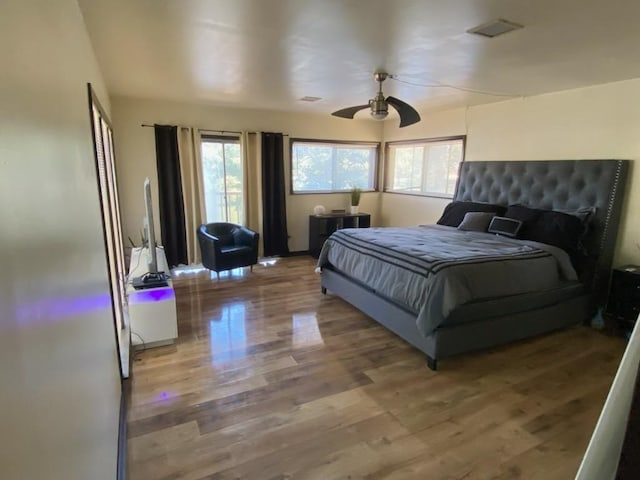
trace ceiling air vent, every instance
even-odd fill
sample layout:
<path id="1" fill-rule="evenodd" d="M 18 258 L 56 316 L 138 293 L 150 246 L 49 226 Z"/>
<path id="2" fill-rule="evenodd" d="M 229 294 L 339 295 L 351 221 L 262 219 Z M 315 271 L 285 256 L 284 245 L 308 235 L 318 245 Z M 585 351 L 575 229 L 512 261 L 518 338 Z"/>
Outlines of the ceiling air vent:
<path id="1" fill-rule="evenodd" d="M 491 38 L 522 28 L 524 26 L 502 19 L 497 19 L 492 21 L 467 30 L 467 33 L 475 34 Z"/>
<path id="2" fill-rule="evenodd" d="M 302 101 L 309 102 L 315 102 L 321 100 L 321 97 L 309 96 L 305 96 L 299 99 Z"/>

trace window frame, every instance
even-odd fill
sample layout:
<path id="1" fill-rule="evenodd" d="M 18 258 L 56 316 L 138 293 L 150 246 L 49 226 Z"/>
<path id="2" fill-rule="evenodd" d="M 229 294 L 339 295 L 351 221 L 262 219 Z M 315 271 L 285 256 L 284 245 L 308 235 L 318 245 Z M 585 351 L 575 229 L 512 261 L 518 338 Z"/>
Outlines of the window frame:
<path id="1" fill-rule="evenodd" d="M 359 141 L 337 140 L 300 138 L 290 138 L 289 145 L 289 169 L 290 167 L 289 192 L 292 195 L 311 195 L 338 194 L 349 193 L 351 189 L 339 190 L 296 191 L 295 192 L 293 182 L 294 184 L 293 173 L 294 169 L 293 162 L 293 156 L 294 146 L 296 142 L 303 143 L 312 143 L 334 145 L 370 146 L 375 148 L 375 153 L 373 173 L 373 188 L 362 188 L 362 192 L 379 192 L 380 155 L 381 147 L 381 142 L 369 141 Z"/>
<path id="2" fill-rule="evenodd" d="M 433 198 L 450 199 L 454 198 L 455 192 L 451 195 L 434 192 L 417 192 L 399 191 L 387 188 L 388 182 L 391 178 L 391 174 L 390 170 L 391 166 L 389 151 L 391 146 L 398 146 L 435 143 L 462 140 L 462 157 L 459 165 L 465 162 L 466 150 L 466 135 L 456 135 L 454 136 L 437 137 L 397 141 L 385 142 L 385 162 L 383 184 L 383 193 Z"/>

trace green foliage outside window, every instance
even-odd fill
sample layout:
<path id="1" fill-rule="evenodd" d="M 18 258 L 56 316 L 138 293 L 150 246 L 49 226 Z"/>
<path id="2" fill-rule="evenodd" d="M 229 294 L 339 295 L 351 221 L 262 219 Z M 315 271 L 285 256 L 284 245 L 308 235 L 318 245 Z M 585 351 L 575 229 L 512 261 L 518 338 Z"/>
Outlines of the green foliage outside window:
<path id="1" fill-rule="evenodd" d="M 371 190 L 375 188 L 375 177 L 378 147 L 374 144 L 366 144 L 368 145 L 328 143 L 304 142 L 292 140 L 292 181 L 294 193 L 349 191 L 354 187 L 358 187 L 364 190 Z"/>
<path id="2" fill-rule="evenodd" d="M 240 143 L 234 139 L 224 140 L 203 138 L 201 154 L 202 160 L 206 219 L 207 223 L 216 222 L 228 222 L 242 224 L 244 219 L 243 200 L 243 170 Z"/>

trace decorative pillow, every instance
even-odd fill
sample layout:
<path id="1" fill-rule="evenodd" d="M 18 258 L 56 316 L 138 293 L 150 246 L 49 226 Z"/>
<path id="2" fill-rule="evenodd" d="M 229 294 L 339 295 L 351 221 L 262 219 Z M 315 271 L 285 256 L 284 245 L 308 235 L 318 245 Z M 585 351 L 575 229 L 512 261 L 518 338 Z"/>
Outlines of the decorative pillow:
<path id="1" fill-rule="evenodd" d="M 596 207 L 583 207 L 585 208 L 580 208 L 576 210 L 554 210 L 574 216 L 578 217 L 583 223 L 590 221 L 591 216 L 595 215 L 596 211 Z"/>
<path id="2" fill-rule="evenodd" d="M 585 207 L 575 210 L 556 210 L 576 217 L 580 219 L 582 223 L 583 227 L 583 235 L 586 235 L 588 232 L 591 219 L 595 216 L 597 209 L 596 207 Z"/>
<path id="3" fill-rule="evenodd" d="M 531 240 L 556 246 L 564 250 L 571 255 L 573 255 L 580 250 L 580 244 L 584 231 L 584 227 L 580 219 L 572 215 L 554 211 L 546 211 L 541 213 L 534 231 L 530 232 Z"/>
<path id="4" fill-rule="evenodd" d="M 504 217 L 510 218 L 521 221 L 523 225 L 519 232 L 520 238 L 528 239 L 529 233 L 529 229 L 535 229 L 541 210 L 527 207 L 522 205 L 510 205 L 505 212 Z"/>
<path id="5" fill-rule="evenodd" d="M 486 232 L 490 222 L 494 218 L 496 214 L 493 212 L 467 212 L 464 216 L 462 221 L 457 228 L 464 231 L 471 231 Z"/>
<path id="6" fill-rule="evenodd" d="M 519 238 L 543 243 L 559 247 L 571 255 L 576 254 L 580 249 L 580 241 L 584 231 L 583 223 L 577 216 L 557 211 L 549 210 L 535 209 L 519 205 L 511 205 L 507 210 L 505 217 L 523 221 L 523 226 L 519 234 Z"/>
<path id="7" fill-rule="evenodd" d="M 493 233 L 513 238 L 517 237 L 519 232 L 523 225 L 523 222 L 515 219 L 497 216 L 494 216 L 491 221 L 488 230 L 489 233 Z"/>
<path id="8" fill-rule="evenodd" d="M 473 202 L 453 201 L 446 206 L 441 217 L 436 224 L 454 227 L 458 227 L 464 218 L 465 214 L 469 212 L 490 212 L 499 215 L 503 214 L 507 210 L 503 206 L 487 203 Z"/>

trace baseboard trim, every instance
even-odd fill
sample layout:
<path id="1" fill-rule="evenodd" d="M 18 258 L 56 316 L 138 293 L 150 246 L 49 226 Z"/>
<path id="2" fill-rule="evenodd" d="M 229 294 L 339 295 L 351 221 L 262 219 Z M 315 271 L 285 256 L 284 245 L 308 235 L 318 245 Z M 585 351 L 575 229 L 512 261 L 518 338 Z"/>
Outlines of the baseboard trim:
<path id="1" fill-rule="evenodd" d="M 298 251 L 290 252 L 286 255 L 283 256 L 289 257 L 302 256 L 306 255 L 310 255 L 309 250 L 304 250 L 302 251 Z"/>
<path id="2" fill-rule="evenodd" d="M 121 393 L 119 417 L 118 451 L 117 460 L 117 480 L 126 480 L 127 468 L 127 400 L 129 395 L 130 381 L 129 379 L 123 379 L 121 385 Z"/>

